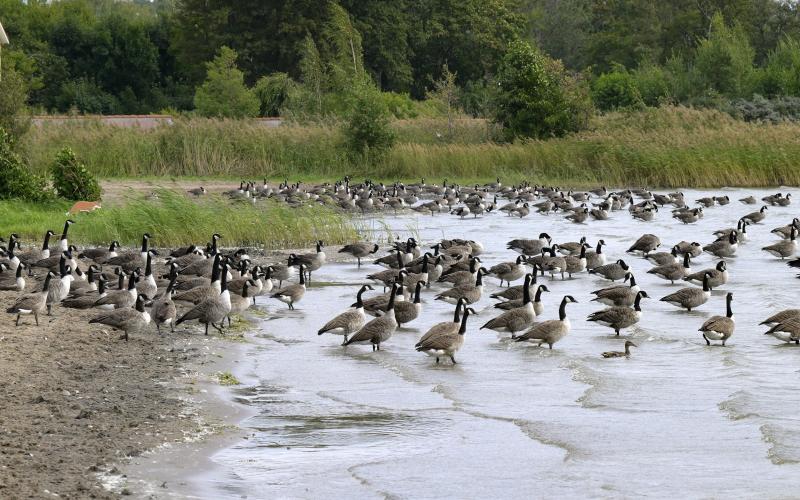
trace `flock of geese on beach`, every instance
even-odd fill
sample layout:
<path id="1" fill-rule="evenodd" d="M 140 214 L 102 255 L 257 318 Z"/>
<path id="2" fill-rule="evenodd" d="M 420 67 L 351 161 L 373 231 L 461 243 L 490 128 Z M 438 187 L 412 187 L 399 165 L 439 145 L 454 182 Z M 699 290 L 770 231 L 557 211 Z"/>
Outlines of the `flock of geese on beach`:
<path id="1" fill-rule="evenodd" d="M 434 299 L 455 305 L 452 320 L 435 324 L 417 341 L 415 349 L 439 360 L 448 358 L 455 364 L 455 354 L 463 345 L 470 316 L 477 314 L 473 306 L 484 297 L 484 279 L 499 279 L 500 291 L 491 294 L 499 313 L 479 328 L 509 335 L 515 342 L 531 342 L 551 349 L 572 329 L 566 308 L 577 301 L 571 294 L 561 297 L 557 319 L 536 321 L 543 314 L 542 294 L 550 291 L 544 277 L 551 282 L 589 275 L 613 282 L 610 286 L 593 291 L 591 300 L 606 307 L 588 315 L 587 321 L 612 329 L 616 337 L 639 322 L 642 316 L 642 300 L 651 296 L 639 287 L 633 269 L 624 258 L 609 258 L 604 252 L 605 241 L 561 241 L 542 231 L 534 238 L 509 240 L 506 248 L 516 256 L 492 265 L 484 264 L 480 241 L 448 238 L 425 246 L 413 238 L 394 242 L 383 256 L 380 244 L 356 241 L 337 250 L 355 259 L 359 270 L 365 258 L 379 269 L 366 275 L 351 307 L 324 324 L 317 333 L 343 335 L 343 346 L 366 344 L 379 351 L 398 329 L 418 320 L 423 312 L 422 294 L 434 293 Z M 20 292 L 7 310 L 18 326 L 23 315 L 32 315 L 37 327 L 41 316 L 53 314 L 53 306 L 94 311 L 89 321 L 121 331 L 124 339 L 154 323 L 158 332 L 196 319 L 208 334 L 210 326 L 222 334 L 231 317 L 243 313 L 262 295 L 285 303 L 291 310 L 304 298 L 313 273 L 327 263 L 324 241 L 317 241 L 315 251 L 305 254 L 290 254 L 285 261 L 257 264 L 244 248 L 227 252 L 220 247 L 221 234 L 214 234 L 207 243 L 160 251 L 152 247 L 150 234 L 143 234 L 140 249 L 123 251 L 115 240 L 102 248 L 78 248 L 67 241 L 72 220 L 66 221 L 58 243 L 51 249 L 54 231 L 46 231 L 42 245 L 24 245 L 15 232 L 4 242 L 0 259 L 0 290 Z M 447 212 L 457 217 L 478 217 L 494 212 L 522 219 L 532 214 L 561 214 L 576 225 L 605 220 L 615 212 L 630 214 L 636 220 L 651 221 L 660 210 L 670 209 L 672 217 L 687 225 L 701 222 L 705 210 L 730 204 L 728 195 L 686 200 L 681 192 L 658 194 L 645 189 L 569 191 L 526 183 L 506 187 L 499 182 L 468 187 L 451 184 L 377 184 L 370 181 L 355 184 L 347 177 L 337 183 L 312 186 L 285 182 L 276 187 L 248 182 L 225 194 L 238 199 L 272 198 L 290 204 L 312 201 L 364 212 L 408 209 L 431 215 Z M 631 257 L 645 259 L 651 268 L 646 272 L 679 287 L 659 300 L 690 312 L 708 303 L 713 289 L 723 288 L 730 279 L 726 262 L 749 240 L 748 227 L 764 224 L 770 206 L 789 206 L 792 195 L 779 193 L 764 197 L 762 207 L 739 217 L 735 227 L 716 229 L 709 244 L 681 241 L 663 252 L 658 235 L 644 234 L 626 251 Z M 698 328 L 704 342 L 725 345 L 734 332 L 733 293 L 726 293 L 724 314 L 711 317 Z M 800 308 L 779 311 L 762 322 L 768 334 L 786 343 L 800 344 Z M 761 250 L 783 260 L 795 256 L 800 218 L 771 230 L 777 241 Z M 693 270 L 691 261 L 704 253 L 720 260 L 709 269 Z M 625 340 L 624 350 L 601 353 L 605 358 L 630 357 L 633 341 Z M 747 206 L 759 203 L 750 197 L 737 200 Z M 206 188 L 189 190 L 190 195 L 204 196 Z M 800 259 L 788 260 L 789 267 L 800 268 Z"/>

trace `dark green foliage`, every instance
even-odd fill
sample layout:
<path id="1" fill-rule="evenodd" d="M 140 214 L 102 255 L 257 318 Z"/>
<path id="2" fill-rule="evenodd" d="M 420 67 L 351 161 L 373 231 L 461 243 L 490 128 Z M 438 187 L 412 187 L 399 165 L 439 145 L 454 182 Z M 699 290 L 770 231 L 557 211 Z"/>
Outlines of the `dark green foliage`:
<path id="1" fill-rule="evenodd" d="M 352 155 L 372 159 L 378 158 L 391 148 L 395 141 L 395 135 L 389 124 L 390 113 L 379 91 L 369 82 L 357 84 L 352 101 L 352 110 L 348 117 L 344 132 L 348 150 Z"/>
<path id="2" fill-rule="evenodd" d="M 274 117 L 279 116 L 280 112 L 289 96 L 292 87 L 296 83 L 285 73 L 279 72 L 260 78 L 254 87 L 253 91 L 260 102 L 260 116 L 269 117 Z"/>
<path id="3" fill-rule="evenodd" d="M 796 97 L 782 97 L 769 100 L 759 95 L 754 95 L 752 99 L 748 100 L 740 99 L 732 101 L 730 107 L 729 111 L 732 115 L 747 121 L 770 123 L 779 123 L 785 121 L 791 121 L 795 122 L 800 121 L 800 98 Z"/>
<path id="4" fill-rule="evenodd" d="M 598 108 L 604 111 L 635 107 L 641 104 L 642 100 L 634 77 L 623 68 L 619 68 L 612 72 L 603 74 L 592 83 L 592 97 L 595 104 Z"/>
<path id="5" fill-rule="evenodd" d="M 195 96 L 195 106 L 199 114 L 206 117 L 229 118 L 237 118 L 254 117 L 258 115 L 260 103 L 254 92 L 245 86 L 243 73 L 236 66 L 237 55 L 234 50 L 223 46 L 216 57 L 211 62 L 207 63 L 207 73 L 206 80 L 197 90 Z"/>
<path id="6" fill-rule="evenodd" d="M 565 71 L 560 62 L 550 59 L 524 40 L 511 43 L 509 50 L 504 57 L 498 71 L 497 81 L 499 88 L 495 105 L 496 121 L 503 125 L 506 139 L 511 140 L 518 138 L 544 138 L 563 135 L 567 133 L 577 131 L 585 127 L 591 114 L 591 104 L 583 86 Z"/>
<path id="7" fill-rule="evenodd" d="M 51 169 L 53 186 L 58 196 L 70 200 L 97 201 L 101 198 L 101 190 L 98 182 L 95 178 L 77 158 L 71 149 L 65 148 L 58 153 Z"/>
<path id="8" fill-rule="evenodd" d="M 30 201 L 43 201 L 51 197 L 46 181 L 38 175 L 31 173 L 29 168 L 24 163 L 22 159 L 12 150 L 13 139 L 0 127 L 0 198 L 15 198 Z"/>
<path id="9" fill-rule="evenodd" d="M 21 75 L 13 70 L 6 70 L 2 76 L 2 81 L 0 81 L 0 129 L 5 129 L 10 136 L 15 137 L 19 137 L 28 129 L 30 122 L 27 108 L 25 104 L 27 97 L 27 87 Z"/>

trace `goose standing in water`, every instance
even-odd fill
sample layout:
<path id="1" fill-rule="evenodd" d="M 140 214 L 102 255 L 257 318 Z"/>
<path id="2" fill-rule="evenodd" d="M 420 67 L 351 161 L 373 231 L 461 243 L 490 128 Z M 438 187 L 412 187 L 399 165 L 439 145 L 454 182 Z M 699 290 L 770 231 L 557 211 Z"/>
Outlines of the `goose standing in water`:
<path id="1" fill-rule="evenodd" d="M 439 364 L 440 357 L 448 356 L 451 360 L 453 364 L 457 364 L 454 355 L 463 345 L 467 321 L 470 314 L 476 314 L 472 308 L 465 308 L 464 313 L 457 331 L 454 332 L 452 328 L 448 328 L 431 335 L 427 335 L 414 346 L 418 352 L 424 352 L 429 355 L 436 358 L 436 363 Z M 458 307 L 456 314 L 458 314 Z"/>
<path id="2" fill-rule="evenodd" d="M 516 338 L 516 333 L 527 329 L 531 327 L 535 321 L 536 315 L 530 294 L 530 290 L 531 274 L 526 274 L 523 288 L 523 293 L 522 306 L 505 312 L 483 325 L 481 329 L 486 328 L 498 332 L 506 331 L 511 333 L 511 339 Z"/>
<path id="3" fill-rule="evenodd" d="M 546 285 L 538 285 L 534 295 L 533 305 L 534 311 L 537 316 L 542 314 L 543 310 L 543 306 L 541 300 L 541 296 L 543 292 L 550 292 Z M 515 299 L 495 304 L 494 307 L 502 310 L 509 311 L 522 306 L 523 299 Z"/>
<path id="4" fill-rule="evenodd" d="M 500 281 L 501 288 L 505 280 L 508 287 L 511 281 L 515 281 L 521 278 L 525 275 L 525 262 L 524 258 L 521 254 L 514 262 L 506 262 L 492 266 L 489 270 L 488 274 L 496 276 Z"/>
<path id="5" fill-rule="evenodd" d="M 731 306 L 733 298 L 733 293 L 727 293 L 726 298 L 726 316 L 721 316 L 717 315 L 713 316 L 703 323 L 699 329 L 707 345 L 711 345 L 711 340 L 722 342 L 722 346 L 725 346 L 725 342 L 734 332 L 735 326 L 735 322 Z"/>
<path id="6" fill-rule="evenodd" d="M 674 284 L 676 280 L 681 280 L 688 274 L 691 272 L 690 261 L 690 254 L 684 254 L 683 264 L 674 263 L 657 266 L 647 271 L 648 274 L 653 274 L 662 279 L 669 281 Z"/>
<path id="7" fill-rule="evenodd" d="M 394 307 L 397 288 L 397 284 L 393 284 L 386 312 L 382 315 L 373 319 L 367 323 L 351 336 L 352 337 L 341 345 L 348 346 L 352 344 L 371 344 L 373 351 L 379 351 L 381 344 L 389 339 L 398 327 L 398 324 L 396 320 Z"/>
<path id="8" fill-rule="evenodd" d="M 677 307 L 685 309 L 690 312 L 694 309 L 706 303 L 710 297 L 710 292 L 709 281 L 711 273 L 706 272 L 704 276 L 702 290 L 697 288 L 683 288 L 660 299 L 660 301 L 666 302 Z"/>
<path id="9" fill-rule="evenodd" d="M 636 295 L 633 309 L 626 307 L 615 306 L 590 314 L 587 319 L 588 321 L 595 322 L 613 329 L 617 337 L 620 335 L 620 330 L 630 327 L 639 322 L 641 315 L 641 309 L 640 302 L 642 298 L 650 298 L 645 291 L 639 291 Z"/>
<path id="10" fill-rule="evenodd" d="M 624 345 L 624 352 L 618 351 L 613 351 L 603 352 L 602 355 L 603 358 L 611 358 L 630 357 L 631 353 L 630 351 L 630 347 L 638 347 L 636 344 L 629 340 L 627 340 Z"/>
<path id="11" fill-rule="evenodd" d="M 792 320 L 800 321 L 800 309 L 787 309 L 779 312 L 771 316 L 765 320 L 760 323 L 760 325 L 766 325 L 773 326 L 776 324 Z"/>
<path id="12" fill-rule="evenodd" d="M 729 275 L 725 261 L 721 261 L 712 269 L 708 269 L 687 275 L 684 280 L 697 285 L 702 286 L 706 274 L 709 274 L 709 286 L 712 290 L 727 283 Z"/>
<path id="13" fill-rule="evenodd" d="M 554 344 L 564 338 L 569 332 L 571 328 L 570 322 L 566 314 L 566 305 L 569 303 L 578 303 L 571 295 L 566 295 L 562 300 L 559 309 L 559 320 L 551 320 L 536 324 L 529 330 L 515 339 L 517 342 L 528 341 L 538 342 L 539 347 L 546 342 L 551 350 Z"/>
<path id="14" fill-rule="evenodd" d="M 788 343 L 794 342 L 796 344 L 800 344 L 800 318 L 796 318 L 794 319 L 788 319 L 782 322 L 777 323 L 768 330 L 764 335 L 770 335 L 781 341 Z"/>
<path id="15" fill-rule="evenodd" d="M 306 291 L 305 272 L 305 268 L 304 264 L 300 264 L 299 269 L 299 283 L 288 285 L 285 287 L 272 294 L 271 297 L 279 300 L 287 304 L 288 304 L 290 310 L 294 310 L 294 303 L 300 301 L 303 297 Z"/>
<path id="16" fill-rule="evenodd" d="M 765 204 L 759 211 L 748 214 L 742 217 L 743 220 L 752 224 L 756 224 L 759 223 L 765 219 L 768 208 Z"/>
<path id="17" fill-rule="evenodd" d="M 364 306 L 362 298 L 363 293 L 368 290 L 373 290 L 372 285 L 362 285 L 357 294 L 356 306 L 338 315 L 325 324 L 318 332 L 318 335 L 329 333 L 344 336 L 343 345 L 348 341 L 348 336 L 363 327 L 366 321 L 366 315 L 364 311 Z"/>
<path id="18" fill-rule="evenodd" d="M 346 253 L 357 258 L 358 268 L 361 268 L 361 259 L 379 251 L 379 245 L 366 242 L 358 242 L 352 244 L 346 245 L 337 252 L 342 253 Z"/>
<path id="19" fill-rule="evenodd" d="M 13 305 L 6 310 L 7 313 L 16 315 L 15 326 L 19 326 L 20 316 L 31 314 L 35 317 L 36 326 L 39 326 L 39 316 L 43 314 L 46 310 L 46 306 L 49 290 L 52 280 L 57 276 L 52 272 L 47 273 L 42 289 L 38 292 L 24 295 L 17 299 Z"/>
<path id="20" fill-rule="evenodd" d="M 762 250 L 782 259 L 793 256 L 797 248 L 796 236 L 797 238 L 797 231 L 793 226 L 790 231 L 790 238 L 762 248 Z"/>
<path id="21" fill-rule="evenodd" d="M 613 282 L 617 280 L 624 279 L 630 268 L 621 258 L 614 263 L 603 265 L 589 270 L 589 274 L 598 275 Z"/>
<path id="22" fill-rule="evenodd" d="M 629 253 L 639 253 L 646 257 L 651 252 L 652 252 L 660 246 L 661 242 L 659 238 L 652 234 L 644 234 L 626 251 Z"/>
<path id="23" fill-rule="evenodd" d="M 399 328 L 408 323 L 418 318 L 422 310 L 421 297 L 421 289 L 426 283 L 423 281 L 417 281 L 414 288 L 413 301 L 400 301 L 395 304 L 395 317 Z"/>
<path id="24" fill-rule="evenodd" d="M 443 292 L 436 296 L 436 300 L 441 300 L 453 304 L 457 303 L 463 297 L 468 305 L 469 305 L 479 301 L 482 295 L 483 286 L 482 277 L 487 274 L 487 270 L 481 266 L 477 271 L 475 285 L 460 285 Z"/>
<path id="25" fill-rule="evenodd" d="M 620 284 L 594 291 L 592 293 L 596 297 L 590 300 L 599 302 L 608 306 L 622 306 L 631 307 L 634 303 L 640 289 L 633 274 L 627 273 L 624 282 L 630 281 L 630 285 Z"/>
<path id="26" fill-rule="evenodd" d="M 731 231 L 727 239 L 720 239 L 703 247 L 703 251 L 707 252 L 717 257 L 721 258 L 734 256 L 738 247 L 738 231 Z"/>

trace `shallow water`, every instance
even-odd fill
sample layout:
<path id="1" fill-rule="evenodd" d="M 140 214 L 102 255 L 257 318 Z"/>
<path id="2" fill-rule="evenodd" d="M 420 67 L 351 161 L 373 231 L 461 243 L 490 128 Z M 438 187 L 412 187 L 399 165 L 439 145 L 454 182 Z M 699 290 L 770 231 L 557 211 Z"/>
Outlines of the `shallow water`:
<path id="1" fill-rule="evenodd" d="M 261 325 L 244 378 L 254 384 L 237 395 L 258 412 L 242 424 L 251 436 L 211 457 L 217 467 L 192 479 L 189 486 L 199 496 L 219 498 L 330 497 L 471 498 L 495 495 L 507 498 L 648 496 L 652 497 L 797 496 L 800 483 L 800 392 L 797 388 L 799 350 L 765 335 L 758 322 L 777 310 L 796 306 L 797 278 L 784 263 L 759 249 L 777 240 L 769 229 L 792 221 L 796 207 L 770 207 L 765 223 L 748 227 L 749 240 L 729 262 L 730 282 L 694 313 L 682 312 L 657 299 L 680 288 L 645 273 L 651 263 L 623 252 L 638 236 L 649 231 L 662 238 L 662 251 L 681 240 L 711 242 L 713 229 L 734 226 L 738 218 L 761 207 L 733 202 L 729 206 L 709 208 L 699 223 L 686 226 L 671 218 L 666 206 L 652 223 L 635 221 L 625 212 L 613 212 L 611 220 L 574 226 L 559 215 L 531 215 L 522 220 L 495 213 L 479 219 L 458 220 L 452 216 L 384 215 L 381 220 L 403 238 L 412 228 L 419 240 L 432 243 L 443 236 L 481 240 L 486 249 L 482 257 L 485 267 L 517 257 L 504 246 L 509 239 L 548 233 L 558 242 L 605 238 L 609 261 L 623 256 L 652 300 L 644 300 L 641 324 L 622 333 L 639 345 L 630 359 L 601 359 L 600 352 L 623 347 L 610 329 L 585 321 L 587 314 L 604 306 L 589 301 L 591 291 L 610 283 L 585 273 L 567 281 L 545 279 L 552 293 L 544 295 L 544 320 L 556 317 L 561 296 L 571 294 L 580 302 L 567 307 L 573 331 L 552 350 L 507 341 L 507 336 L 477 328 L 497 313 L 489 294 L 498 289 L 497 279 L 489 278 L 456 364 L 435 365 L 433 360 L 412 348 L 429 326 L 452 317 L 452 306 L 432 299 L 435 288 L 423 294 L 423 316 L 398 332 L 374 354 L 368 346 L 339 347 L 341 336 L 316 336 L 317 328 L 354 301 L 354 294 L 374 265 L 358 270 L 354 264 L 330 264 L 314 274 L 314 281 L 336 284 L 310 289 L 296 311 L 288 311 L 283 303 L 261 298 L 258 306 L 270 313 Z M 726 291 L 733 291 L 737 330 L 726 347 L 707 347 L 697 330 L 708 316 L 724 313 Z M 733 200 L 752 194 L 758 198 L 778 190 L 726 190 Z M 717 260 L 706 254 L 693 260 L 693 269 L 712 268 Z M 708 194 L 719 194 L 684 190 L 687 202 Z M 381 223 L 367 221 L 366 225 L 380 230 Z"/>

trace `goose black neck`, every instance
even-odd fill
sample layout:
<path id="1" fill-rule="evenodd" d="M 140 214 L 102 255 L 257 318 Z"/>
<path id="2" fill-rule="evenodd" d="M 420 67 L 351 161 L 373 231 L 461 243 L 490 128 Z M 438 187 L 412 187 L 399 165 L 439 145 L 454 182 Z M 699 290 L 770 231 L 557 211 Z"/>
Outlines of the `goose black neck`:
<path id="1" fill-rule="evenodd" d="M 582 244 L 579 258 L 581 259 L 585 259 L 586 257 L 586 246 Z"/>
<path id="2" fill-rule="evenodd" d="M 426 254 L 423 259 L 422 266 L 421 270 L 423 274 L 428 272 L 428 255 Z"/>
<path id="3" fill-rule="evenodd" d="M 61 237 L 62 241 L 63 240 L 67 239 L 68 230 L 70 225 L 69 222 L 65 222 Z"/>
<path id="4" fill-rule="evenodd" d="M 212 272 L 211 281 L 212 283 L 219 280 L 220 276 L 220 257 L 217 253 L 214 257 L 212 268 Z"/>
<path id="5" fill-rule="evenodd" d="M 136 303 L 136 310 L 141 313 L 145 313 L 145 304 L 143 299 L 139 298 Z"/>
<path id="6" fill-rule="evenodd" d="M 399 250 L 397 250 L 396 255 L 397 256 L 398 268 L 401 269 L 405 267 L 404 264 L 401 251 Z"/>
<path id="7" fill-rule="evenodd" d="M 709 280 L 709 276 L 707 273 L 704 277 L 703 282 L 703 290 L 704 292 L 708 292 L 710 291 Z"/>
<path id="8" fill-rule="evenodd" d="M 300 269 L 300 279 L 299 284 L 301 285 L 305 285 L 305 269 L 306 268 L 302 267 Z"/>
<path id="9" fill-rule="evenodd" d="M 152 256 L 149 252 L 147 255 L 145 271 L 145 276 L 150 276 L 152 273 Z"/>
<path id="10" fill-rule="evenodd" d="M 49 289 L 52 277 L 52 273 L 48 273 L 46 277 L 44 282 L 42 291 L 46 293 Z"/>
<path id="11" fill-rule="evenodd" d="M 226 291 L 227 289 L 228 271 L 227 266 L 222 265 L 224 266 L 221 266 L 221 293 Z M 301 274 L 301 283 L 302 281 L 302 272 Z"/>
<path id="12" fill-rule="evenodd" d="M 690 266 L 690 253 L 687 252 L 684 256 L 683 267 L 685 268 L 689 268 Z"/>
<path id="13" fill-rule="evenodd" d="M 566 312 L 567 298 L 563 298 L 559 308 L 559 318 L 562 322 L 566 317 Z"/>
<path id="14" fill-rule="evenodd" d="M 136 284 L 136 273 L 134 272 L 135 273 L 131 273 L 128 279 L 128 290 L 132 290 L 135 288 Z"/>
<path id="15" fill-rule="evenodd" d="M 17 266 L 15 277 L 18 279 L 20 278 L 22 274 L 22 270 L 24 266 L 21 264 Z"/>
<path id="16" fill-rule="evenodd" d="M 727 305 L 726 315 L 729 319 L 733 316 L 732 305 L 732 294 L 728 294 L 726 300 L 726 307 Z"/>
<path id="17" fill-rule="evenodd" d="M 456 310 L 455 308 L 453 323 L 457 323 L 456 324 L 460 322 L 460 314 L 463 303 L 463 302 L 459 301 L 456 306 Z"/>
<path id="18" fill-rule="evenodd" d="M 641 311 L 641 307 L 640 304 L 642 296 L 639 292 L 636 296 L 634 305 L 634 309 L 637 311 Z"/>
<path id="19" fill-rule="evenodd" d="M 105 292 L 106 288 L 105 280 L 101 279 L 98 284 L 98 293 L 101 297 Z"/>
<path id="20" fill-rule="evenodd" d="M 466 328 L 467 320 L 469 316 L 469 308 L 465 308 L 463 316 L 461 320 L 461 324 L 459 330 L 459 335 L 464 335 L 466 331 Z"/>
<path id="21" fill-rule="evenodd" d="M 63 254 L 60 258 L 59 263 L 59 271 L 61 276 L 63 277 L 66 273 L 66 260 Z"/>
<path id="22" fill-rule="evenodd" d="M 88 274 L 87 279 L 88 283 L 94 283 L 95 279 L 95 273 L 94 266 L 90 266 L 87 273 Z"/>
<path id="23" fill-rule="evenodd" d="M 118 277 L 118 282 L 117 289 L 121 290 L 122 288 L 123 290 L 124 284 L 125 274 L 122 272 L 121 271 Z"/>
<path id="24" fill-rule="evenodd" d="M 146 253 L 148 250 L 148 238 L 145 236 L 143 236 L 142 239 L 141 251 L 142 253 Z"/>
<path id="25" fill-rule="evenodd" d="M 530 295 L 530 278 L 526 276 L 523 286 L 523 305 L 527 305 L 531 300 Z"/>
<path id="26" fill-rule="evenodd" d="M 395 298 L 397 291 L 398 290 L 396 285 L 393 285 L 388 305 L 386 311 L 390 311 L 394 309 L 395 302 Z"/>
<path id="27" fill-rule="evenodd" d="M 43 245 L 42 246 L 42 250 L 46 250 L 49 248 L 49 244 L 51 233 L 50 231 L 47 231 L 44 237 Z"/>
<path id="28" fill-rule="evenodd" d="M 476 286 L 482 286 L 482 277 L 483 275 L 480 270 L 478 270 L 476 278 Z"/>
<path id="29" fill-rule="evenodd" d="M 598 242 L 597 246 L 596 247 L 596 254 L 600 255 L 602 252 L 602 244 Z"/>
<path id="30" fill-rule="evenodd" d="M 363 307 L 362 294 L 368 289 L 364 286 L 363 285 L 357 294 L 356 308 L 362 309 Z"/>
<path id="31" fill-rule="evenodd" d="M 109 246 L 108 250 L 109 252 L 113 252 L 115 249 L 115 244 L 113 241 Z"/>
<path id="32" fill-rule="evenodd" d="M 419 304 L 421 301 L 420 297 L 422 285 L 422 281 L 418 281 L 416 285 L 415 293 L 413 302 L 415 303 L 413 304 Z"/>

